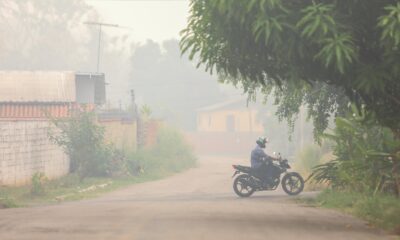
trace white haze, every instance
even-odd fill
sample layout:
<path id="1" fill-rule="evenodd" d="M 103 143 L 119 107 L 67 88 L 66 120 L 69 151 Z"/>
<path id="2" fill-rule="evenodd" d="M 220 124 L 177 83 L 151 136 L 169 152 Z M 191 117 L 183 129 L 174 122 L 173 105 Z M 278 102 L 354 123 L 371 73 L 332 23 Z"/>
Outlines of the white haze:
<path id="1" fill-rule="evenodd" d="M 24 1 L 2 0 L 0 4 L 0 20 L 4 23 L 0 25 L 0 70 L 46 70 L 95 72 L 96 68 L 98 44 L 98 28 L 82 24 L 86 21 L 100 21 L 119 25 L 124 28 L 103 28 L 100 55 L 100 72 L 106 73 L 108 108 L 126 108 L 130 103 L 129 93 L 132 88 L 136 91 L 137 101 L 141 104 L 148 104 L 156 116 L 171 122 L 179 123 L 184 128 L 194 130 L 196 121 L 196 109 L 241 96 L 241 90 L 224 87 L 218 84 L 216 77 L 194 67 L 194 63 L 188 60 L 185 56 L 181 57 L 179 47 L 179 31 L 185 27 L 189 9 L 188 1 L 146 1 L 46 0 L 28 0 Z M 285 139 L 280 138 L 276 148 L 289 149 Z M 288 132 L 285 123 L 279 125 L 277 134 Z M 293 146 L 287 152 L 293 154 Z M 277 136 L 268 136 L 273 140 Z M 305 135 L 310 136 L 310 130 Z"/>

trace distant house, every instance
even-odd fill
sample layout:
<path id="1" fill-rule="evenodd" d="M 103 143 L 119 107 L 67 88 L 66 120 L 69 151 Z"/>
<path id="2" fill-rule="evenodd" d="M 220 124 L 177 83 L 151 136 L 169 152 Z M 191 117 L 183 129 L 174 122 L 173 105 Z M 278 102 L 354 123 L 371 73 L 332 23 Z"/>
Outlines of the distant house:
<path id="1" fill-rule="evenodd" d="M 259 119 L 257 115 L 258 112 L 257 109 L 251 106 L 246 106 L 246 100 L 233 100 L 224 102 L 210 106 L 202 108 L 197 110 L 197 132 L 220 133 L 226 132 L 233 133 L 263 133 L 263 126 Z"/>
<path id="2" fill-rule="evenodd" d="M 243 155 L 248 154 L 255 143 L 256 138 L 261 135 L 263 135 L 264 130 L 262 122 L 260 118 L 258 110 L 256 106 L 249 104 L 248 106 L 246 99 L 236 99 L 201 108 L 197 110 L 197 128 L 196 132 L 188 133 L 189 138 L 195 147 L 198 153 L 203 154 Z"/>

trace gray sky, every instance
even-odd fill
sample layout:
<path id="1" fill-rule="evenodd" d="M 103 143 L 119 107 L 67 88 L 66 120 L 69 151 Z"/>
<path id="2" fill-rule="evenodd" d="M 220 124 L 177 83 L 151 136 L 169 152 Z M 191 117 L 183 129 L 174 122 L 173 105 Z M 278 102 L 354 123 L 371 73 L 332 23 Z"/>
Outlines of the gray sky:
<path id="1" fill-rule="evenodd" d="M 110 36 L 116 36 L 129 35 L 129 38 L 135 42 L 143 42 L 147 39 L 151 39 L 158 42 L 162 42 L 164 40 L 179 37 L 179 32 L 185 27 L 189 8 L 189 1 L 183 0 L 86 0 L 86 2 L 94 7 L 101 16 L 100 21 L 116 24 L 123 26 L 129 27 L 129 29 L 117 29 L 109 28 L 105 30 Z"/>
<path id="2" fill-rule="evenodd" d="M 121 36 L 128 35 L 130 42 L 139 43 L 144 44 L 147 38 L 159 43 L 172 38 L 179 38 L 179 32 L 186 26 L 189 8 L 189 0 L 86 0 L 87 3 L 95 8 L 100 15 L 100 19 L 87 19 L 93 21 L 100 21 L 115 24 L 126 27 L 121 29 L 115 28 L 104 28 L 104 31 L 110 36 Z M 129 98 L 125 91 L 131 87 L 126 86 L 122 83 L 114 83 L 113 86 L 125 86 L 118 89 L 109 87 L 109 99 L 115 100 L 125 96 L 124 102 L 128 102 Z M 241 95 L 241 90 L 235 90 L 230 86 L 224 85 L 220 85 L 220 90 L 227 94 L 236 96 Z M 138 93 L 138 100 L 140 100 L 140 93 Z"/>

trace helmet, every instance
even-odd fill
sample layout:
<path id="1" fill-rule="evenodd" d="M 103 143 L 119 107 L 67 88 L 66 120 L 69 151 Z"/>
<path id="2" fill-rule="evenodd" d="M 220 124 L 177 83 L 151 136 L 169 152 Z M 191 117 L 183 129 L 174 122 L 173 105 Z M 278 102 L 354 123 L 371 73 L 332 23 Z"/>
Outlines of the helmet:
<path id="1" fill-rule="evenodd" d="M 256 142 L 261 148 L 265 148 L 266 144 L 267 142 L 268 144 L 268 139 L 265 137 L 259 137 Z"/>

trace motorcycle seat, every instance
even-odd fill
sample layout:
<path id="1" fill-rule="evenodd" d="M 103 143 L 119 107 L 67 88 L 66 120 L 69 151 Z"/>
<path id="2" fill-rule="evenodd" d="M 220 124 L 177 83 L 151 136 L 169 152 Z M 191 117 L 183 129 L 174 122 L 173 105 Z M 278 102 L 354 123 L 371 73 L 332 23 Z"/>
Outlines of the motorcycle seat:
<path id="1" fill-rule="evenodd" d="M 242 172 L 248 173 L 251 172 L 252 168 L 247 166 L 237 165 L 233 165 L 234 168 Z"/>

